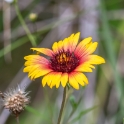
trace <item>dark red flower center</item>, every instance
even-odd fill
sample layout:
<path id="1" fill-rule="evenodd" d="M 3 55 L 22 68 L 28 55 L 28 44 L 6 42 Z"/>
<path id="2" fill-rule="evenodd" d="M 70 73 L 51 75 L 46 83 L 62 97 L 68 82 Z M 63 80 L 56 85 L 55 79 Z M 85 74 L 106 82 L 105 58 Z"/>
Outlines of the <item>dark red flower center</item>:
<path id="1" fill-rule="evenodd" d="M 64 72 L 62 73 L 67 72 L 68 73 L 74 70 L 79 64 L 79 58 L 74 55 L 74 53 L 70 53 L 70 51 L 65 52 L 63 51 L 60 52 L 56 54 L 52 57 L 50 59 L 50 68 L 54 70 L 55 71 L 60 72 Z"/>

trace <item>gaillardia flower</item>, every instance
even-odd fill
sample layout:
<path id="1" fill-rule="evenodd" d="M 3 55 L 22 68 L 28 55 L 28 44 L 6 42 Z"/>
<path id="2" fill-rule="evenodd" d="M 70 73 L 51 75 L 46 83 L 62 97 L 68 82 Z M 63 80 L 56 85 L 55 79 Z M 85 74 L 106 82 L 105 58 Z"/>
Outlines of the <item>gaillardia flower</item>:
<path id="1" fill-rule="evenodd" d="M 63 41 L 55 42 L 52 47 L 52 50 L 51 50 L 47 48 L 31 48 L 31 49 L 43 54 L 44 54 L 50 58 L 47 59 L 41 55 L 29 55 L 24 57 L 25 60 L 28 60 L 25 62 L 25 66 L 26 66 L 23 71 L 26 72 L 28 72 L 28 76 L 32 79 L 34 79 L 43 76 L 42 82 L 43 88 L 46 84 L 51 88 L 55 85 L 57 89 L 60 85 L 60 82 L 63 87 L 64 87 L 68 84 L 67 83 L 71 85 L 73 88 L 78 89 L 79 89 L 79 84 L 83 86 L 87 85 L 88 84 L 88 80 L 86 76 L 82 73 L 85 72 L 92 72 L 92 69 L 96 67 L 93 66 L 96 64 L 100 64 L 105 63 L 105 60 L 101 57 L 97 55 L 93 55 L 93 53 L 96 49 L 98 44 L 97 42 L 92 42 L 92 38 L 90 37 L 86 38 L 83 40 L 78 44 L 80 33 L 75 33 L 77 34 L 73 34 L 69 37 L 64 39 Z"/>

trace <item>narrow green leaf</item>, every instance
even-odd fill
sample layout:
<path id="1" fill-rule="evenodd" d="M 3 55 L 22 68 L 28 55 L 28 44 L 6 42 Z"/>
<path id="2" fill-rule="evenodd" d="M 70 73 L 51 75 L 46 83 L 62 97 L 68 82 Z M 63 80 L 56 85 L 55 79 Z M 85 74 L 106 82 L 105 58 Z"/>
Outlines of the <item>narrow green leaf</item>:
<path id="1" fill-rule="evenodd" d="M 40 117 L 41 116 L 43 115 L 37 110 L 30 106 L 26 106 L 26 110 L 35 115 Z"/>
<path id="2" fill-rule="evenodd" d="M 97 108 L 99 106 L 96 106 L 89 108 L 80 112 L 78 116 L 69 122 L 69 124 L 71 124 L 77 121 L 83 116 L 88 113 Z"/>
<path id="3" fill-rule="evenodd" d="M 123 84 L 122 80 L 118 71 L 116 67 L 116 61 L 115 52 L 113 48 L 113 43 L 114 39 L 111 33 L 107 17 L 106 11 L 105 9 L 103 0 L 101 0 L 101 5 L 100 3 L 101 7 L 100 5 L 101 13 L 101 18 L 103 31 L 102 35 L 104 40 L 104 44 L 106 49 L 107 57 L 108 60 L 111 65 L 111 67 L 112 67 L 115 80 L 115 83 L 118 90 L 118 97 L 120 98 L 121 95 L 123 90 L 122 84 Z"/>
<path id="4" fill-rule="evenodd" d="M 77 106 L 77 104 L 75 100 L 75 98 L 72 94 L 72 96 L 70 96 L 69 100 L 72 107 L 72 108 L 76 108 Z"/>

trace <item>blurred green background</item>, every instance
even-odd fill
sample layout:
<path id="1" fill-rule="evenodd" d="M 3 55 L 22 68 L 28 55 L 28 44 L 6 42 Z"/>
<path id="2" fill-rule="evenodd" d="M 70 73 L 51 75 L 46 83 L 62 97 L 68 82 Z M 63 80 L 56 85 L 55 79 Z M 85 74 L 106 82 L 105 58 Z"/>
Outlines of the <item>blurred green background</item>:
<path id="1" fill-rule="evenodd" d="M 46 47 L 51 48 L 53 42 L 57 41 L 66 37 L 73 33 L 81 32 L 81 36 L 80 40 L 86 37 L 91 36 L 93 37 L 93 41 L 98 41 L 99 44 L 96 53 L 97 54 L 105 58 L 106 63 L 97 67 L 96 68 L 93 73 L 87 74 L 89 80 L 89 84 L 88 86 L 77 91 L 74 90 L 67 104 L 63 124 L 66 124 L 68 119 L 69 115 L 74 108 L 75 103 L 78 107 L 76 110 L 74 115 L 69 119 L 70 124 L 123 124 L 124 110 L 124 65 L 124 54 L 123 56 L 124 48 L 124 0 L 18 0 L 16 7 L 13 3 L 9 3 L 3 0 L 1 0 L 0 3 L 0 91 L 5 92 L 8 88 L 15 87 L 18 85 L 25 86 L 27 87 L 27 91 L 30 91 L 31 100 L 29 105 L 26 109 L 20 116 L 20 124 L 56 124 L 59 112 L 62 96 L 63 88 L 61 87 L 58 89 L 55 88 L 51 89 L 48 87 L 43 88 L 41 85 L 41 79 L 37 79 L 32 82 L 28 79 L 27 74 L 23 74 L 24 62 L 24 56 L 32 54 L 31 47 Z M 2 102 L 0 102 L 0 124 L 16 124 L 15 117 L 4 110 L 2 106 Z M 33 37 L 34 44 L 31 40 L 30 33 L 25 32 L 24 27 L 25 29 L 24 22 L 26 24 Z M 30 17 L 32 13 L 36 13 L 37 17 L 35 21 L 32 21 Z M 21 15 L 21 24 L 17 14 L 18 8 Z M 79 104 L 77 103 L 79 100 Z"/>

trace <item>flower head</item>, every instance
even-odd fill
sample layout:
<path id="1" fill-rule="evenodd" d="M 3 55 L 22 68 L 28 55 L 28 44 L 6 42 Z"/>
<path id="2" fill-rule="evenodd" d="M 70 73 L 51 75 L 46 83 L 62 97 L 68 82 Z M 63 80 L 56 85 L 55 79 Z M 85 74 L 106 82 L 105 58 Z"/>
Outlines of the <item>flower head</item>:
<path id="1" fill-rule="evenodd" d="M 43 54 L 44 54 L 50 57 L 47 59 L 41 55 L 29 55 L 23 58 L 26 60 L 25 65 L 26 66 L 23 71 L 26 72 L 28 72 L 28 76 L 32 79 L 34 79 L 43 76 L 42 82 L 43 88 L 46 84 L 51 88 L 55 85 L 57 89 L 60 85 L 60 81 L 61 83 L 61 84 L 64 88 L 67 84 L 67 83 L 71 85 L 73 88 L 78 89 L 79 89 L 79 84 L 83 86 L 87 85 L 88 84 L 88 80 L 86 76 L 82 73 L 87 72 L 92 72 L 92 69 L 95 68 L 94 65 L 99 64 L 105 63 L 105 60 L 101 57 L 97 55 L 93 55 L 92 53 L 96 50 L 98 42 L 92 42 L 92 38 L 90 37 L 86 38 L 83 40 L 78 44 L 80 33 L 75 33 L 77 34 L 73 34 L 69 37 L 64 39 L 63 41 L 55 42 L 52 47 L 52 50 L 51 50 L 47 48 L 31 48 L 31 49 Z"/>
<path id="2" fill-rule="evenodd" d="M 9 109 L 10 113 L 11 112 L 16 116 L 17 116 L 23 111 L 25 107 L 29 102 L 29 97 L 27 96 L 29 92 L 26 93 L 22 88 L 21 90 L 19 86 L 17 89 L 13 89 L 8 92 L 4 93 L 0 92 L 0 94 L 2 98 L 4 104 L 4 108 Z"/>

